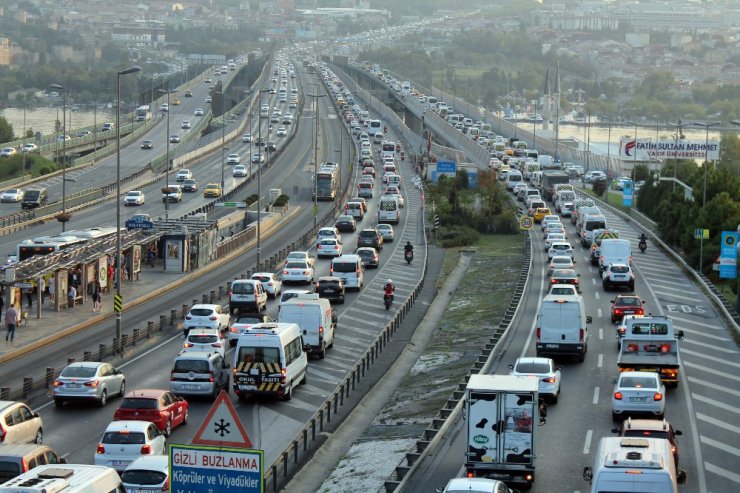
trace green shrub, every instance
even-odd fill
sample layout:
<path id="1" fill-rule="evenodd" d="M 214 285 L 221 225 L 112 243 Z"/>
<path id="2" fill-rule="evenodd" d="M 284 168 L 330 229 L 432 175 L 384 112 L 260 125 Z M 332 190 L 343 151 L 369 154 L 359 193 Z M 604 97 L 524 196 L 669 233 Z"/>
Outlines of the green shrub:
<path id="1" fill-rule="evenodd" d="M 597 180 L 593 183 L 592 187 L 593 193 L 599 197 L 601 197 L 605 193 L 607 185 L 607 180 Z"/>
<path id="2" fill-rule="evenodd" d="M 474 244 L 478 241 L 480 234 L 473 228 L 466 226 L 454 226 L 449 228 L 440 228 L 438 235 L 438 240 L 443 248 L 459 247 L 464 246 L 469 246 Z"/>
<path id="3" fill-rule="evenodd" d="M 245 201 L 248 205 L 250 205 L 258 201 L 258 196 L 257 194 L 253 194 L 249 196 L 248 196 Z"/>

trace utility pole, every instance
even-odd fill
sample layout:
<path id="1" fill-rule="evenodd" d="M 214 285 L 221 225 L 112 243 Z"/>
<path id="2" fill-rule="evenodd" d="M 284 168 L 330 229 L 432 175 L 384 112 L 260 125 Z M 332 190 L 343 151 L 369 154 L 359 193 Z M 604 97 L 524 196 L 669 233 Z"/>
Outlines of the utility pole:
<path id="1" fill-rule="evenodd" d="M 317 94 L 306 94 L 306 96 L 314 98 L 314 104 L 315 108 L 314 113 L 315 117 L 314 134 L 314 165 L 313 188 L 314 205 L 313 206 L 313 217 L 314 215 L 313 224 L 315 229 L 317 225 L 318 208 L 317 193 L 317 182 L 318 160 L 318 145 L 319 123 L 319 105 L 318 98 L 326 96 L 326 94 L 318 94 L 318 83 L 315 87 Z"/>

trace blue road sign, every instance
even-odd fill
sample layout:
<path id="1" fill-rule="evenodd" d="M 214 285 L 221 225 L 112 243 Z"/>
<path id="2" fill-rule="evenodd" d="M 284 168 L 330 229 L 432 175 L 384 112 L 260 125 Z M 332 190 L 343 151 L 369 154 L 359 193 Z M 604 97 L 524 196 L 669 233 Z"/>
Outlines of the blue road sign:
<path id="1" fill-rule="evenodd" d="M 170 492 L 175 493 L 262 493 L 263 461 L 263 451 L 259 450 L 193 445 L 169 444 Z"/>
<path id="2" fill-rule="evenodd" d="M 623 188 L 622 192 L 623 196 L 623 207 L 633 207 L 633 201 L 634 193 L 633 184 L 631 180 L 623 180 Z"/>
<path id="3" fill-rule="evenodd" d="M 436 164 L 436 169 L 438 173 L 456 173 L 456 161 L 438 161 Z"/>
<path id="4" fill-rule="evenodd" d="M 126 220 L 125 227 L 130 230 L 135 229 L 144 229 L 146 230 L 155 228 L 153 222 L 149 221 Z"/>
<path id="5" fill-rule="evenodd" d="M 740 240 L 740 233 L 729 231 L 722 231 L 721 246 L 719 261 L 719 278 L 732 279 L 737 278 L 737 253 L 738 243 Z"/>
<path id="6" fill-rule="evenodd" d="M 478 188 L 478 170 L 476 169 L 470 170 L 469 168 L 468 173 L 468 187 L 472 189 L 474 189 Z"/>

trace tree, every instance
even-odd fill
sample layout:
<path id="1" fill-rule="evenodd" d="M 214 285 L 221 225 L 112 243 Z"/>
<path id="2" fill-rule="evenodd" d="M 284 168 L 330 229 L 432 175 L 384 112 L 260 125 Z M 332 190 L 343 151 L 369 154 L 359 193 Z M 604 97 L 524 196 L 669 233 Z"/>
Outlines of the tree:
<path id="1" fill-rule="evenodd" d="M 6 118 L 0 115 L 0 142 L 9 142 L 14 140 L 14 133 L 12 125 L 8 122 Z"/>

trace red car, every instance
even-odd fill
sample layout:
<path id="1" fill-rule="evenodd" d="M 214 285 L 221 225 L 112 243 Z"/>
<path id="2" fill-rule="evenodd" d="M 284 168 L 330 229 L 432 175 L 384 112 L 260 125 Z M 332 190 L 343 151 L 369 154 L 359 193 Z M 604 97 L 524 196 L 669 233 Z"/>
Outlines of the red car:
<path id="1" fill-rule="evenodd" d="M 129 392 L 124 398 L 122 404 L 115 412 L 113 420 L 140 420 L 154 423 L 160 431 L 169 436 L 174 428 L 187 422 L 189 410 L 188 402 L 169 391 L 156 389 L 143 389 Z"/>
<path id="2" fill-rule="evenodd" d="M 621 320 L 624 315 L 644 315 L 644 310 L 643 306 L 644 302 L 639 296 L 633 295 L 619 295 L 612 301 L 611 320 L 613 324 Z"/>

